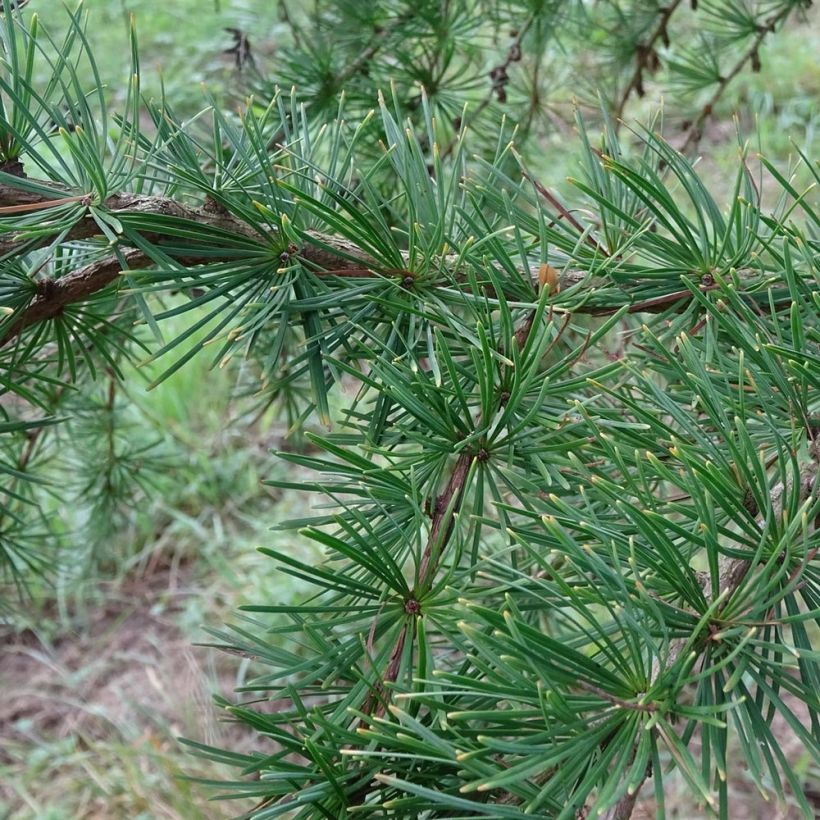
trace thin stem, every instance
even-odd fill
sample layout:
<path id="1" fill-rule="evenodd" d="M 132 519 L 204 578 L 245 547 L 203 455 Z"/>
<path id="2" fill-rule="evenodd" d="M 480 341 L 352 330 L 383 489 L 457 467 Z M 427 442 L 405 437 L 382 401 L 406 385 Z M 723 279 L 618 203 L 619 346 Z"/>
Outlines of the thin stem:
<path id="1" fill-rule="evenodd" d="M 638 46 L 636 50 L 636 66 L 629 82 L 623 92 L 615 113 L 615 129 L 619 128 L 625 107 L 633 91 L 641 90 L 638 96 L 642 96 L 643 76 L 649 66 L 649 62 L 655 51 L 655 45 L 659 39 L 665 39 L 667 35 L 667 27 L 671 17 L 683 0 L 672 0 L 671 4 L 660 10 L 658 22 L 649 39 L 646 43 Z"/>
<path id="2" fill-rule="evenodd" d="M 423 555 L 419 571 L 419 587 L 423 590 L 428 589 L 452 534 L 456 514 L 460 508 L 467 478 L 474 457 L 471 452 L 465 451 L 459 456 L 449 480 L 442 493 L 436 498 L 431 529 Z"/>
<path id="3" fill-rule="evenodd" d="M 775 30 L 776 26 L 785 19 L 793 9 L 789 6 L 785 6 L 779 13 L 771 17 L 766 23 L 761 26 L 749 47 L 739 59 L 728 74 L 722 77 L 710 99 L 705 103 L 689 127 L 684 141 L 679 150 L 684 153 L 697 146 L 703 134 L 703 126 L 706 121 L 713 113 L 715 106 L 733 79 L 740 73 L 747 62 L 756 60 L 761 45 L 766 36 Z"/>
<path id="4" fill-rule="evenodd" d="M 509 47 L 504 61 L 494 67 L 490 73 L 490 77 L 493 81 L 492 87 L 471 112 L 466 123 L 460 123 L 457 132 L 461 131 L 463 127 L 474 122 L 477 118 L 499 93 L 499 89 L 503 90 L 507 83 L 507 70 L 514 62 L 518 62 L 521 58 L 521 44 L 524 37 L 534 22 L 536 15 L 531 14 L 517 32 Z M 461 135 L 457 133 L 440 152 L 441 159 L 449 156 L 458 144 Z M 540 62 L 541 57 L 539 53 L 536 59 Z"/>
<path id="5" fill-rule="evenodd" d="M 301 29 L 293 20 L 289 12 L 286 0 L 279 0 L 279 13 L 280 19 L 288 25 L 290 29 L 294 44 L 300 49 L 302 46 Z"/>
<path id="6" fill-rule="evenodd" d="M 728 600 L 739 588 L 753 566 L 751 561 L 741 558 L 722 558 L 718 570 L 717 594 Z M 801 468 L 798 478 L 799 485 L 798 490 L 801 502 L 818 491 L 817 480 L 820 469 L 820 438 L 810 442 L 810 462 Z M 650 774 L 648 769 L 633 789 L 624 794 L 617 803 L 602 816 L 603 820 L 629 820 L 632 814 L 640 791 Z M 657 664 L 652 673 L 653 681 L 676 661 L 686 643 L 686 639 L 677 639 L 671 643 L 665 665 Z M 779 518 L 782 512 L 784 500 L 787 496 L 785 483 L 781 481 L 771 491 L 772 506 L 775 518 Z M 712 577 L 704 572 L 702 580 L 704 595 L 707 601 L 712 600 L 711 587 Z M 758 523 L 762 530 L 765 522 L 758 516 Z"/>

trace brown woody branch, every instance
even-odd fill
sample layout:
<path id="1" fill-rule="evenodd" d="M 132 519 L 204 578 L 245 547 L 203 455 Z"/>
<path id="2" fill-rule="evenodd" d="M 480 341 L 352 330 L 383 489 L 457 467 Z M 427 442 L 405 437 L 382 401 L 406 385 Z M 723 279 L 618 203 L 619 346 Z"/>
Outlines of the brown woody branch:
<path id="1" fill-rule="evenodd" d="M 421 589 L 426 589 L 433 577 L 445 548 L 451 536 L 456 514 L 460 508 L 466 481 L 474 456 L 471 451 L 465 450 L 459 456 L 445 488 L 435 501 L 431 528 L 419 570 L 419 585 Z"/>
<path id="2" fill-rule="evenodd" d="M 575 217 L 551 191 L 528 173 L 524 173 L 525 178 L 531 182 L 540 196 L 546 200 L 556 211 L 559 215 L 559 219 L 563 218 L 583 235 L 585 230 L 583 226 Z M 586 234 L 585 241 L 605 257 L 610 257 L 608 251 L 597 242 L 590 234 Z"/>
<path id="3" fill-rule="evenodd" d="M 27 327 L 42 321 L 53 318 L 60 314 L 66 306 L 85 299 L 92 294 L 105 288 L 118 278 L 123 268 L 121 259 L 117 257 L 108 257 L 89 264 L 57 280 L 44 280 L 39 283 L 39 293 L 20 317 L 0 337 L 0 347 L 8 343 Z M 153 264 L 152 260 L 140 251 L 128 250 L 122 254 L 130 270 L 148 267 Z"/>
<path id="4" fill-rule="evenodd" d="M 217 228 L 258 240 L 262 238 L 258 232 L 236 218 L 201 208 L 190 207 L 168 197 L 154 196 L 125 193 L 117 193 L 106 198 L 98 207 L 115 216 L 119 214 L 142 214 L 171 216 L 196 222 L 204 227 Z M 75 201 L 93 204 L 92 196 L 58 196 L 66 192 L 55 187 L 54 192 L 57 196 L 52 198 L 0 183 L 0 208 L 19 208 L 24 205 L 27 210 L 39 210 L 45 212 L 64 203 Z M 64 241 L 87 238 L 100 234 L 100 229 L 90 214 L 78 221 L 64 237 Z M 30 248 L 30 242 L 23 233 L 10 233 L 0 239 L 0 256 L 5 256 L 25 247 Z"/>
<path id="5" fill-rule="evenodd" d="M 124 267 L 132 270 L 150 267 L 154 262 L 141 251 L 127 248 L 128 240 L 124 235 L 120 241 L 124 247 L 120 255 L 114 255 L 92 262 L 56 280 L 40 280 L 36 297 L 22 314 L 0 337 L 0 347 L 8 343 L 27 327 L 58 315 L 70 304 L 82 301 L 110 285 L 117 279 Z M 231 214 L 206 207 L 192 207 L 167 197 L 120 193 L 107 197 L 101 207 L 114 216 L 141 214 L 170 216 L 192 222 L 205 228 L 219 229 L 263 244 L 271 242 L 272 236 L 266 236 Z M 317 233 L 315 237 L 335 250 L 329 251 L 318 245 L 306 245 L 299 249 L 299 257 L 320 269 L 331 269 L 332 274 L 341 276 L 374 275 L 372 268 L 374 261 L 347 240 L 326 237 Z M 54 188 L 54 198 L 0 183 L 0 214 L 47 210 L 72 202 L 91 204 L 91 196 L 64 196 L 66 191 Z M 34 245 L 23 233 L 10 233 L 0 239 L 0 257 L 7 257 L 35 246 L 48 244 L 49 238 L 37 239 Z M 100 233 L 99 225 L 87 214 L 62 236 L 63 241 L 87 239 Z M 207 256 L 197 254 L 196 246 L 192 246 L 183 257 L 177 257 L 177 261 L 188 266 L 215 259 L 211 247 Z M 146 233 L 143 237 L 153 242 L 161 242 L 162 235 Z"/>
<path id="6" fill-rule="evenodd" d="M 363 714 L 379 716 L 383 714 L 389 698 L 388 686 L 396 681 L 401 665 L 401 660 L 409 631 L 412 645 L 415 639 L 415 618 L 410 618 L 403 625 L 392 651 L 385 671 L 370 691 L 362 707 Z"/>
<path id="7" fill-rule="evenodd" d="M 53 318 L 69 305 L 86 299 L 114 282 L 122 270 L 123 257 L 129 270 L 150 267 L 152 263 L 144 254 L 128 247 L 128 236 L 121 236 L 121 254 L 98 260 L 55 280 L 44 280 L 38 283 L 38 293 L 32 302 L 6 331 L 0 334 L 0 348 L 35 323 Z M 170 216 L 207 228 L 218 229 L 247 239 L 264 247 L 281 241 L 273 231 L 269 234 L 258 230 L 225 210 L 210 206 L 194 207 L 167 197 L 119 193 L 107 197 L 99 206 L 115 217 L 137 214 Z M 383 276 L 414 277 L 410 271 L 384 269 L 372 258 L 347 239 L 308 231 L 308 241 L 296 250 L 299 259 L 309 264 L 318 275 L 357 278 Z M 0 212 L 43 211 L 71 202 L 92 204 L 90 195 L 66 196 L 67 190 L 54 187 L 55 198 L 0 183 Z M 628 313 L 661 312 L 679 303 L 683 305 L 692 298 L 689 290 L 681 290 L 629 304 Z M 0 258 L 48 244 L 49 237 L 33 239 L 21 232 L 0 235 Z M 100 234 L 99 226 L 90 215 L 85 215 L 62 236 L 63 241 L 86 239 Z M 551 289 L 557 292 L 585 281 L 592 289 L 603 283 L 578 270 L 562 272 L 556 282 L 550 282 Z M 203 245 L 202 254 L 192 242 L 176 260 L 186 266 L 215 261 L 213 244 Z M 537 190 L 558 212 L 578 229 L 582 227 L 567 209 L 540 184 Z M 572 311 L 592 315 L 611 315 L 622 306 L 578 305 Z M 161 233 L 146 233 L 142 237 L 161 246 L 165 237 Z M 540 267 L 527 272 L 534 283 L 539 283 Z M 588 241 L 605 256 L 606 252 L 589 236 Z M 449 279 L 441 286 L 452 286 Z"/>
<path id="8" fill-rule="evenodd" d="M 419 569 L 418 590 L 423 591 L 428 589 L 452 534 L 456 516 L 460 509 L 469 470 L 475 457 L 472 452 L 465 450 L 459 456 L 445 488 L 435 499 L 431 526 Z M 414 597 L 404 604 L 408 618 L 394 644 L 387 666 L 365 700 L 362 708 L 363 714 L 379 716 L 383 714 L 389 699 L 389 686 L 397 680 L 406 641 L 409 633 L 412 646 L 416 634 L 415 619 L 422 609 Z"/>
<path id="9" fill-rule="evenodd" d="M 82 301 L 113 283 L 125 267 L 131 270 L 150 267 L 153 263 L 145 254 L 135 249 L 128 249 L 127 235 L 120 238 L 123 249 L 120 254 L 100 259 L 56 280 L 43 280 L 38 283 L 38 294 L 18 318 L 0 337 L 1 348 L 27 327 L 58 315 L 70 304 Z M 207 203 L 202 207 L 194 207 L 168 197 L 118 193 L 106 198 L 98 207 L 116 217 L 138 214 L 168 216 L 249 239 L 262 245 L 269 244 L 275 235 L 262 233 L 228 212 Z M 372 258 L 346 239 L 310 232 L 317 244 L 306 243 L 297 249 L 298 257 L 309 264 L 321 275 L 360 278 L 407 273 L 400 271 L 384 271 Z M 92 204 L 94 198 L 89 195 L 70 195 L 66 189 L 50 186 L 56 196 L 52 197 L 0 183 L 0 214 L 39 211 L 45 215 L 49 210 L 69 203 Z M 0 235 L 0 258 L 49 244 L 49 236 L 33 239 L 22 232 Z M 99 227 L 91 215 L 87 213 L 62 235 L 62 241 L 87 239 L 100 234 Z M 186 265 L 195 265 L 204 261 L 214 261 L 213 247 L 209 245 L 207 255 L 198 256 L 196 246 L 192 244 L 177 261 Z M 562 286 L 570 286 L 584 278 L 582 273 L 573 270 L 562 278 Z M 143 238 L 161 245 L 164 236 L 157 233 L 145 233 Z"/>
<path id="10" fill-rule="evenodd" d="M 269 243 L 275 234 L 264 234 L 244 221 L 219 208 L 190 206 L 169 197 L 118 193 L 106 198 L 98 207 L 116 217 L 137 214 L 169 216 L 189 221 L 205 228 L 216 229 L 247 238 L 263 245 Z M 335 267 L 338 271 L 360 269 L 363 265 L 372 267 L 375 263 L 373 259 L 346 240 L 336 237 L 330 238 L 316 231 L 313 236 L 331 246 L 330 252 L 317 245 L 308 245 L 299 249 L 299 256 L 315 266 L 326 269 Z M 89 196 L 65 197 L 65 190 L 54 187 L 55 199 L 4 184 L 0 184 L 0 207 L 26 206 L 26 210 L 43 210 L 73 201 L 92 201 Z M 100 234 L 99 227 L 91 216 L 87 215 L 76 223 L 63 237 L 63 241 L 84 239 Z M 19 249 L 31 247 L 24 235 L 17 233 L 0 237 L 0 258 Z M 158 234 L 144 234 L 150 242 L 159 238 Z M 124 236 L 121 242 L 128 243 Z"/>
<path id="11" fill-rule="evenodd" d="M 417 587 L 413 594 L 423 595 L 430 587 L 451 539 L 457 516 L 460 511 L 470 470 L 475 459 L 486 460 L 490 454 L 482 450 L 477 453 L 465 448 L 458 457 L 444 489 L 435 499 L 431 513 L 432 519 L 430 530 L 419 567 Z M 400 663 L 407 637 L 410 632 L 411 642 L 415 640 L 415 617 L 421 613 L 421 607 L 414 597 L 405 603 L 405 610 L 409 616 L 396 641 L 386 668 L 366 699 L 362 709 L 365 714 L 378 716 L 384 712 L 389 696 L 388 686 L 396 681 L 400 668 Z M 531 312 L 514 334 L 514 340 L 519 348 L 524 348 L 534 325 L 535 312 Z"/>

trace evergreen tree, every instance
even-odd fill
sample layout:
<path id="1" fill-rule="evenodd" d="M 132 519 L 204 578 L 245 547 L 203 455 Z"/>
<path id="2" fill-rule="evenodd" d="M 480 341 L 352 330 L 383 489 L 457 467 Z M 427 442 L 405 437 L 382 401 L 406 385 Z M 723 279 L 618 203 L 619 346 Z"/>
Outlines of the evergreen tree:
<path id="1" fill-rule="evenodd" d="M 602 3 L 480 0 L 337 3 L 279 5 L 293 35 L 274 79 L 299 89 L 282 95 L 254 60 L 248 76 L 257 93 L 238 114 L 214 103 L 192 122 L 176 116 L 172 101 L 142 99 L 136 38 L 125 105 L 112 113 L 79 10 L 59 43 L 19 8 L 2 15 L 0 174 L 0 471 L 0 541 L 4 570 L 20 587 L 61 559 L 46 499 L 74 488 L 91 503 L 90 544 L 101 541 L 121 510 L 156 492 L 165 456 L 137 432 L 118 378 L 126 362 L 178 352 L 166 376 L 197 355 L 250 360 L 261 402 L 280 402 L 295 427 L 316 413 L 328 432 L 307 436 L 314 452 L 280 452 L 293 477 L 275 484 L 315 495 L 316 516 L 282 524 L 325 550 L 316 566 L 264 547 L 286 576 L 310 582 L 316 592 L 297 604 L 258 603 L 245 621 L 214 634 L 219 645 L 254 658 L 256 675 L 225 711 L 260 734 L 256 754 L 189 745 L 248 774 L 225 790 L 260 799 L 252 817 L 628 817 L 649 779 L 662 817 L 666 778 L 676 770 L 709 813 L 730 818 L 726 748 L 738 746 L 756 784 L 814 816 L 799 773 L 783 755 L 771 722 L 782 718 L 818 764 L 818 687 L 820 388 L 820 216 L 799 180 L 817 173 L 808 156 L 787 172 L 741 145 L 731 195 L 717 202 L 689 158 L 719 97 L 739 71 L 760 69 L 762 41 L 805 5 L 802 0 Z M 586 66 L 575 120 L 582 163 L 567 201 L 541 183 L 537 168 L 546 133 L 567 115 L 551 108 Z M 619 135 L 618 119 L 654 77 L 690 95 L 683 138 L 674 148 L 651 126 Z M 163 319 L 188 315 L 191 325 L 170 340 L 162 334 Z M 236 54 L 246 68 L 253 48 L 238 32 Z"/>

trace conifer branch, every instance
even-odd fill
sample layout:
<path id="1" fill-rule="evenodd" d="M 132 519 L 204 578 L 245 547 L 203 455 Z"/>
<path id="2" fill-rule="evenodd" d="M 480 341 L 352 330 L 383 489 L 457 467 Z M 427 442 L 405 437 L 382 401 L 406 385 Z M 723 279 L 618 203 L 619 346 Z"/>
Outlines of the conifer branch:
<path id="1" fill-rule="evenodd" d="M 120 255 L 113 255 L 90 263 L 60 278 L 40 280 L 37 284 L 37 294 L 32 302 L 6 331 L 0 335 L 0 347 L 6 344 L 28 326 L 55 317 L 68 305 L 85 300 L 112 284 L 123 271 L 123 260 L 130 270 L 152 267 L 153 261 L 142 252 L 135 249 L 124 249 Z M 264 243 L 272 239 L 229 213 L 202 207 L 192 207 L 168 197 L 118 193 L 107 197 L 101 206 L 113 215 L 136 214 L 160 215 L 191 221 L 208 228 L 214 228 Z M 323 240 L 322 246 L 306 244 L 298 250 L 300 257 L 320 269 L 330 268 L 333 275 L 359 275 L 363 273 L 362 264 L 373 265 L 373 260 L 344 239 L 327 237 L 317 233 L 315 238 Z M 51 197 L 0 183 L 0 212 L 12 213 L 35 210 L 42 211 L 72 202 L 91 204 L 91 195 Z M 0 238 L 0 257 L 7 257 L 48 244 L 48 238 L 31 239 L 20 231 Z M 89 214 L 61 235 L 62 241 L 88 239 L 100 233 L 100 228 Z M 207 256 L 198 256 L 194 246 L 186 255 L 176 260 L 187 266 L 215 260 L 211 247 Z M 161 243 L 162 234 L 148 233 L 142 236 L 149 241 Z M 123 235 L 120 243 L 126 248 L 129 240 Z M 325 250 L 324 245 L 337 249 L 339 254 Z M 50 185 L 58 195 L 66 192 Z"/>
<path id="2" fill-rule="evenodd" d="M 484 460 L 486 451 L 476 453 L 466 448 L 458 457 L 445 487 L 435 500 L 432 512 L 432 522 L 418 571 L 418 585 L 415 593 L 421 594 L 430 588 L 436 572 L 447 549 L 463 500 L 468 476 L 474 459 Z M 415 616 L 422 614 L 417 601 L 413 598 L 404 605 L 409 619 L 403 627 L 396 641 L 385 671 L 368 696 L 363 707 L 364 714 L 382 714 L 387 703 L 388 686 L 396 681 L 407 636 L 411 631 L 411 643 L 416 637 Z M 514 334 L 515 342 L 520 350 L 525 346 L 534 325 L 535 314 L 531 312 Z"/>
<path id="3" fill-rule="evenodd" d="M 668 24 L 670 19 L 683 0 L 672 0 L 669 5 L 659 10 L 658 22 L 647 42 L 636 47 L 636 66 L 628 84 L 622 94 L 615 112 L 615 127 L 619 127 L 626 105 L 633 91 L 637 92 L 639 97 L 644 96 L 643 83 L 644 71 L 651 69 L 658 57 L 654 47 L 660 39 L 668 46 Z"/>
<path id="4" fill-rule="evenodd" d="M 723 557 L 718 565 L 717 595 L 727 600 L 737 591 L 752 568 L 752 562 L 744 558 Z M 798 479 L 798 489 L 800 503 L 817 495 L 820 490 L 817 479 L 820 475 L 820 438 L 813 438 L 809 444 L 809 461 L 801 467 Z M 641 788 L 650 775 L 648 768 L 639 783 L 627 792 L 602 816 L 603 820 L 629 820 L 634 810 Z M 667 669 L 673 665 L 686 645 L 687 639 L 677 639 L 670 644 L 665 664 L 661 665 L 657 659 L 652 672 L 653 682 Z M 782 515 L 786 493 L 791 487 L 791 480 L 779 481 L 771 491 L 772 512 L 773 518 L 778 518 Z M 703 592 L 707 602 L 713 601 L 711 587 L 712 579 L 710 573 L 703 573 L 700 578 Z M 763 530 L 765 522 L 759 513 L 756 524 Z"/>
<path id="5" fill-rule="evenodd" d="M 44 523 L 55 502 L 37 480 L 51 477 L 61 506 L 76 498 L 89 512 L 81 540 L 96 549 L 150 487 L 162 493 L 173 451 L 153 410 L 120 413 L 133 345 L 147 347 L 128 327 L 141 316 L 174 333 L 155 355 L 178 354 L 153 383 L 162 382 L 209 346 L 220 365 L 243 358 L 238 381 L 245 430 L 282 408 L 290 432 L 337 415 L 345 430 L 310 437 L 312 451 L 284 456 L 292 467 L 321 477 L 274 476 L 269 485 L 329 499 L 311 516 L 280 523 L 318 544 L 317 561 L 265 548 L 300 589 L 244 608 L 273 616 L 273 638 L 239 625 L 212 633 L 225 648 L 261 667 L 227 711 L 274 747 L 245 755 L 193 742 L 197 754 L 259 776 L 256 783 L 231 783 L 229 795 L 262 800 L 247 816 L 395 811 L 405 816 L 562 814 L 630 819 L 649 779 L 661 793 L 660 750 L 722 817 L 731 812 L 724 751 L 739 741 L 759 790 L 784 777 L 808 817 L 798 771 L 762 727 L 781 716 L 815 758 L 817 653 L 806 652 L 817 595 L 819 434 L 816 354 L 818 283 L 811 242 L 812 205 L 783 174 L 770 175 L 781 196 L 766 212 L 743 155 L 729 202 L 717 201 L 699 170 L 652 129 L 637 129 L 623 152 L 606 113 L 600 150 L 579 115 L 583 170 L 573 199 L 558 197 L 525 170 L 557 167 L 538 131 L 560 82 L 593 84 L 621 53 L 610 110 L 623 117 L 666 55 L 682 89 L 702 93 L 677 141 L 693 148 L 716 101 L 743 68 L 758 71 L 763 40 L 807 0 L 785 0 L 760 13 L 718 0 L 694 18 L 693 35 L 707 24 L 706 53 L 687 49 L 679 62 L 669 41 L 683 0 L 604 3 L 491 3 L 343 4 L 318 1 L 294 18 L 280 8 L 297 46 L 276 43 L 276 77 L 253 71 L 254 100 L 234 116 L 215 102 L 194 118 L 177 117 L 170 102 L 144 103 L 135 38 L 124 113 L 111 110 L 77 13 L 64 46 L 0 14 L 0 83 L 8 127 L 0 130 L 0 359 L 5 362 L 0 477 L 11 477 L 0 497 L 0 568 L 21 579 L 49 568 L 39 549 L 67 539 Z M 45 426 L 67 421 L 54 446 L 68 451 L 52 469 Z M 519 122 L 514 146 L 491 114 L 507 108 Z M 176 435 L 187 465 L 202 442 Z M 161 433 L 156 455 L 138 428 L 143 422 Z M 778 690 L 811 710 L 810 728 Z M 272 164 L 268 148 L 280 145 L 286 168 Z M 373 101 L 393 81 L 391 104 Z M 59 184 L 25 177 L 35 167 Z M 613 49 L 600 59 L 589 48 L 599 42 Z"/>
<path id="6" fill-rule="evenodd" d="M 35 299 L 0 337 L 0 348 L 29 326 L 56 316 L 68 305 L 85 300 L 112 284 L 123 270 L 121 258 L 128 260 L 128 269 L 149 268 L 153 263 L 143 253 L 126 249 L 129 243 L 124 234 L 119 241 L 124 249 L 120 255 L 98 260 L 60 278 L 40 281 Z M 248 238 L 276 252 L 281 241 L 272 230 L 268 235 L 221 208 L 191 206 L 169 197 L 123 193 L 108 196 L 100 206 L 114 216 L 132 214 L 167 216 Z M 308 240 L 295 250 L 297 257 L 309 264 L 315 275 L 360 278 L 396 275 L 403 271 L 387 271 L 349 240 L 310 230 L 305 236 L 316 240 L 315 245 Z M 0 183 L 0 213 L 46 209 L 73 202 L 92 204 L 92 195 L 65 195 L 68 191 L 51 186 L 57 196 L 53 198 Z M 692 299 L 690 290 L 679 290 L 628 305 L 628 313 L 655 313 L 664 311 L 678 303 L 682 307 Z M 31 238 L 19 231 L 0 238 L 0 258 L 48 245 L 48 237 Z M 560 275 L 555 288 L 556 293 L 585 281 L 590 290 L 599 287 L 602 281 L 579 270 L 565 270 Z M 100 234 L 99 226 L 88 214 L 61 235 L 63 241 L 87 239 Z M 215 259 L 213 245 L 207 245 L 207 254 L 198 255 L 196 246 L 192 245 L 176 260 L 187 267 Z M 537 191 L 569 222 L 580 231 L 584 228 L 561 203 L 542 185 L 535 183 Z M 602 316 L 611 315 L 622 307 L 619 303 L 612 306 L 580 305 L 572 309 L 575 313 Z M 163 234 L 155 232 L 142 234 L 143 239 L 162 245 Z M 604 255 L 608 255 L 595 239 L 587 234 L 586 242 Z M 527 273 L 535 284 L 539 281 L 539 269 L 535 267 Z M 786 299 L 775 306 L 787 305 L 791 299 Z M 444 288 L 451 285 L 450 280 L 440 283 Z M 457 280 L 463 276 L 455 271 Z"/>
<path id="7" fill-rule="evenodd" d="M 698 145 L 703 135 L 703 126 L 713 113 L 715 106 L 732 81 L 743 69 L 746 63 L 750 62 L 755 70 L 759 70 L 759 49 L 768 34 L 774 32 L 778 24 L 787 18 L 793 9 L 787 4 L 782 9 L 760 26 L 749 47 L 738 60 L 726 76 L 722 76 L 714 92 L 688 127 L 685 140 L 679 149 L 681 153 L 685 153 Z"/>

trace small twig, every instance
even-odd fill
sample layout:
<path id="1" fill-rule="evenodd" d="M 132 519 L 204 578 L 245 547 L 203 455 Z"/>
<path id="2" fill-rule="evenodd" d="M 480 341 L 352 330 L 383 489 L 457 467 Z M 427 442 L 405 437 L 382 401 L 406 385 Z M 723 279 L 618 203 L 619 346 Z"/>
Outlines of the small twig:
<path id="1" fill-rule="evenodd" d="M 683 0 L 673 0 L 670 4 L 659 11 L 658 23 L 646 44 L 639 45 L 636 51 L 636 67 L 630 80 L 623 92 L 615 113 L 615 127 L 618 128 L 627 102 L 633 91 L 637 92 L 639 96 L 643 96 L 643 76 L 645 71 L 650 68 L 651 62 L 657 58 L 655 46 L 659 39 L 668 41 L 668 24 L 672 15 Z"/>
<path id="2" fill-rule="evenodd" d="M 429 588 L 448 546 L 463 499 L 467 478 L 474 460 L 482 456 L 466 449 L 458 457 L 445 487 L 435 500 L 432 512 L 432 523 L 419 567 L 417 589 L 423 592 Z M 395 682 L 400 668 L 400 661 L 408 634 L 408 626 L 412 625 L 411 642 L 415 640 L 415 617 L 420 611 L 414 598 L 405 608 L 410 619 L 403 627 L 392 650 L 387 667 L 365 701 L 362 711 L 366 714 L 373 714 L 374 709 L 378 710 L 377 714 L 383 713 L 387 701 L 388 685 Z M 534 324 L 534 313 L 530 313 L 515 334 L 515 340 L 520 349 L 525 346 Z M 410 608 L 411 602 L 417 605 Z"/>
<path id="3" fill-rule="evenodd" d="M 455 515 L 460 508 L 467 476 L 474 457 L 470 451 L 464 450 L 457 460 L 447 484 L 442 492 L 435 500 L 432 524 L 419 569 L 419 588 L 426 589 L 437 569 L 451 535 L 455 520 Z"/>
<path id="4" fill-rule="evenodd" d="M 743 558 L 727 558 L 721 559 L 718 569 L 717 595 L 723 595 L 728 599 L 740 586 L 752 567 L 752 562 Z M 798 478 L 800 499 L 804 500 L 820 490 L 817 484 L 818 474 L 820 470 L 820 438 L 810 442 L 810 462 L 801 469 Z M 649 774 L 648 770 L 633 790 L 624 794 L 616 804 L 603 815 L 603 820 L 630 820 L 638 795 Z M 686 639 L 677 639 L 670 644 L 668 656 L 663 666 L 657 660 L 652 672 L 653 681 L 674 663 L 687 643 Z M 773 512 L 776 517 L 781 514 L 788 483 L 782 481 L 771 490 Z M 704 572 L 702 579 L 703 591 L 707 601 L 711 601 L 711 575 Z M 759 525 L 763 528 L 763 520 L 758 520 Z M 792 575 L 790 582 L 795 579 Z"/>
<path id="5" fill-rule="evenodd" d="M 415 638 L 415 618 L 404 624 L 393 648 L 385 671 L 379 680 L 370 691 L 363 705 L 362 710 L 365 714 L 377 717 L 384 713 L 389 698 L 388 687 L 397 680 L 401 664 L 401 659 L 406 641 L 409 628 L 412 629 L 411 640 L 411 645 Z"/>
<path id="6" fill-rule="evenodd" d="M 407 15 L 401 15 L 387 25 L 376 30 L 373 38 L 370 42 L 344 69 L 334 76 L 333 81 L 335 89 L 343 89 L 346 82 L 365 68 L 368 63 L 385 47 L 390 33 L 401 23 L 407 19 Z M 280 127 L 268 141 L 267 150 L 271 151 L 277 148 L 284 135 L 284 130 Z"/>
<path id="7" fill-rule="evenodd" d="M 34 453 L 35 448 L 39 438 L 46 426 L 39 426 L 27 433 L 27 441 L 19 460 L 18 461 L 17 470 L 20 472 L 25 472 L 29 462 Z"/>
<path id="8" fill-rule="evenodd" d="M 541 196 L 559 213 L 560 217 L 565 219 L 583 235 L 585 231 L 584 227 L 564 205 L 541 183 L 532 177 L 529 173 L 526 172 L 522 175 L 531 182 Z M 585 242 L 606 257 L 610 256 L 606 249 L 601 246 L 588 232 L 585 237 Z"/>
<path id="9" fill-rule="evenodd" d="M 230 48 L 224 50 L 223 53 L 233 55 L 235 60 L 235 64 L 237 71 L 241 72 L 247 65 L 255 69 L 255 57 L 254 59 L 251 43 L 245 31 L 235 27 L 226 27 L 224 30 L 232 36 L 234 42 Z"/>
<path id="10" fill-rule="evenodd" d="M 703 135 L 703 126 L 706 121 L 713 113 L 714 107 L 730 83 L 741 71 L 747 62 L 751 62 L 755 68 L 759 70 L 759 49 L 766 36 L 775 30 L 776 26 L 786 18 L 794 8 L 786 5 L 779 13 L 771 17 L 765 24 L 761 25 L 755 37 L 749 47 L 726 76 L 721 77 L 717 87 L 712 95 L 689 126 L 685 140 L 679 149 L 680 153 L 685 153 L 692 148 L 696 147 Z"/>
<path id="11" fill-rule="evenodd" d="M 642 704 L 624 700 L 608 693 L 604 690 L 598 687 L 579 680 L 576 685 L 581 689 L 597 696 L 613 705 L 625 709 L 645 713 L 649 713 L 656 712 L 658 708 L 655 704 L 650 703 Z"/>
<path id="12" fill-rule="evenodd" d="M 27 439 L 26 443 L 21 453 L 17 463 L 17 471 L 20 473 L 25 473 L 35 453 L 37 445 L 42 441 L 42 436 L 49 425 L 43 425 L 24 431 Z M 56 389 L 53 399 L 53 406 L 57 404 L 67 388 L 63 385 Z M 0 510 L 7 506 L 11 499 L 10 495 L 7 491 L 4 495 L 4 501 L 0 506 Z M 0 513 L 0 519 L 9 512 L 4 513 Z"/>
<path id="13" fill-rule="evenodd" d="M 89 195 L 80 195 L 57 199 L 32 202 L 0 207 L 0 215 L 46 210 L 61 205 L 74 202 L 81 202 L 88 205 L 92 200 Z"/>
<path id="14" fill-rule="evenodd" d="M 346 68 L 337 75 L 336 80 L 337 87 L 342 87 L 346 81 L 354 76 L 363 69 L 384 46 L 389 34 L 395 27 L 398 21 L 394 21 L 392 25 L 380 28 L 374 33 L 374 37 L 370 44 L 364 48 L 362 52 L 350 62 Z"/>
<path id="15" fill-rule="evenodd" d="M 648 777 L 648 773 L 641 782 L 634 790 L 626 792 L 613 807 L 608 810 L 601 816 L 601 820 L 630 820 L 634 810 L 635 805 L 637 801 L 641 787 Z"/>
<path id="16" fill-rule="evenodd" d="M 292 19 L 290 15 L 286 0 L 279 0 L 279 14 L 280 20 L 289 26 L 293 39 L 293 41 L 297 48 L 302 48 L 301 29 Z"/>
<path id="17" fill-rule="evenodd" d="M 509 81 L 508 70 L 513 63 L 521 61 L 522 53 L 521 45 L 525 35 L 534 21 L 536 15 L 532 14 L 516 32 L 513 40 L 508 49 L 504 61 L 493 67 L 489 74 L 492 84 L 491 89 L 470 113 L 466 124 L 459 118 L 455 121 L 456 133 L 440 152 L 441 158 L 446 158 L 452 153 L 459 141 L 460 135 L 459 133 L 465 125 L 470 125 L 496 97 L 500 103 L 506 102 L 506 86 Z"/>

